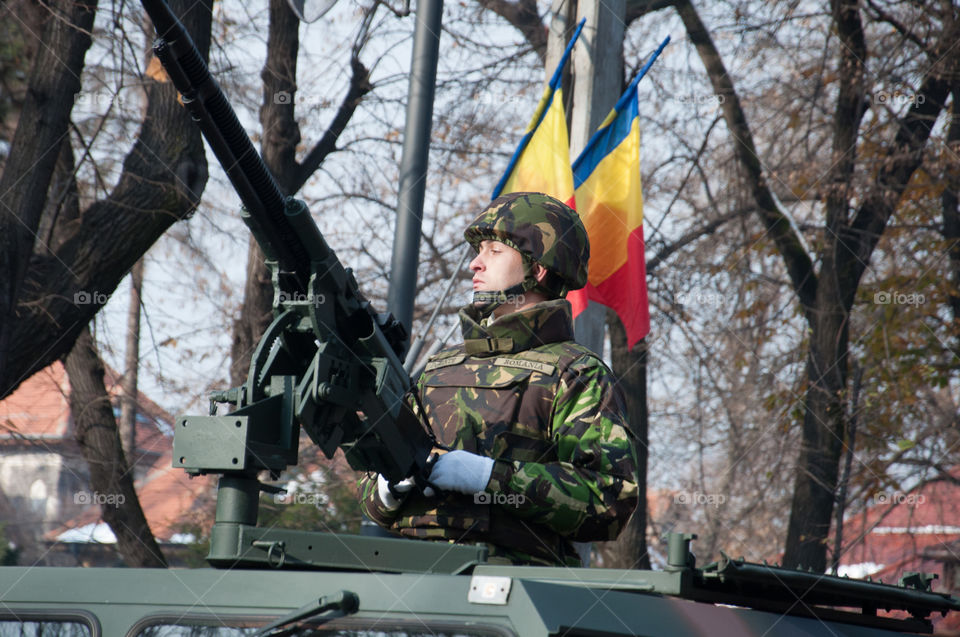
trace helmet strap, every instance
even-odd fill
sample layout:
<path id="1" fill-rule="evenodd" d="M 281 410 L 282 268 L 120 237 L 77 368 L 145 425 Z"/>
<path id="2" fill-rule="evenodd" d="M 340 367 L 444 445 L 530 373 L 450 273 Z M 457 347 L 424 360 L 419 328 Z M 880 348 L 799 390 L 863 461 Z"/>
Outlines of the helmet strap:
<path id="1" fill-rule="evenodd" d="M 473 303 L 484 317 L 488 315 L 505 303 L 514 303 L 518 297 L 522 297 L 525 293 L 538 288 L 540 284 L 533 274 L 533 260 L 523 254 L 523 260 L 525 272 L 525 276 L 523 281 L 503 290 L 495 291 L 474 291 Z"/>
<path id="2" fill-rule="evenodd" d="M 478 309 L 483 316 L 488 315 L 504 304 L 514 302 L 518 296 L 521 296 L 532 287 L 528 287 L 528 278 L 522 282 L 514 285 L 506 289 L 497 291 L 474 291 L 473 296 L 473 303 Z"/>

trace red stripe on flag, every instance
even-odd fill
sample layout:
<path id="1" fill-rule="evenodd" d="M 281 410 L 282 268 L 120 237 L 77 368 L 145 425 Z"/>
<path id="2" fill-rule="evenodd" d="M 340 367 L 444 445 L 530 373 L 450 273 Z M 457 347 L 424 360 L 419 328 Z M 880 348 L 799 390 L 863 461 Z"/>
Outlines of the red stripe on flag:
<path id="1" fill-rule="evenodd" d="M 643 230 L 642 225 L 633 230 L 628 237 L 627 248 L 628 258 L 625 264 L 619 268 L 610 276 L 596 286 L 589 283 L 585 288 L 568 293 L 567 300 L 571 303 L 575 317 L 586 308 L 589 299 L 600 303 L 614 309 L 622 320 L 627 333 L 628 347 L 632 348 L 636 343 L 649 333 L 650 325 L 646 281 Z"/>

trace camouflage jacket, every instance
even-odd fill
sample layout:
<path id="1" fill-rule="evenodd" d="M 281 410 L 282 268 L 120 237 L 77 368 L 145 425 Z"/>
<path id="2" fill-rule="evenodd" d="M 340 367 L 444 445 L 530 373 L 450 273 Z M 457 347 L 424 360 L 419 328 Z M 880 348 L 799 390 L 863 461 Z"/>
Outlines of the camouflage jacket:
<path id="1" fill-rule="evenodd" d="M 430 360 L 418 382 L 419 402 L 439 440 L 454 449 L 462 449 L 497 459 L 484 493 L 468 495 L 450 493 L 431 498 L 412 494 L 396 512 L 385 509 L 377 496 L 375 475 L 360 481 L 365 513 L 379 524 L 409 537 L 488 543 L 492 554 L 517 563 L 580 564 L 570 541 L 614 540 L 637 504 L 636 465 L 622 395 L 610 370 L 589 350 L 573 342 L 570 306 L 565 300 L 553 300 L 507 315 L 489 323 L 481 322 L 473 305 L 460 310 L 464 344 L 441 351 Z"/>

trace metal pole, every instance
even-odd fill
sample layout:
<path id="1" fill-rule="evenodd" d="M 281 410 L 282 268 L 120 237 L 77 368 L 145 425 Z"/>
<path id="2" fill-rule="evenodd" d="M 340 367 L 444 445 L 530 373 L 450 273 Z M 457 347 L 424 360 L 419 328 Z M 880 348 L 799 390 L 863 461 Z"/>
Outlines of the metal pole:
<path id="1" fill-rule="evenodd" d="M 391 278 L 388 296 L 388 310 L 410 331 L 412 323 L 415 296 L 418 258 L 430 139 L 441 21 L 443 4 L 442 0 L 419 0 L 416 12 L 416 23 L 400 173 L 396 231 L 391 266 Z"/>
<path id="2" fill-rule="evenodd" d="M 590 137 L 614 106 L 623 88 L 623 74 L 622 51 L 624 32 L 625 0 L 579 0 L 577 18 L 586 17 L 587 21 L 581 44 L 573 52 L 574 81 L 573 109 L 570 134 L 571 156 L 576 158 L 586 145 Z M 585 311 L 578 316 L 575 322 L 576 341 L 598 354 L 602 354 L 604 341 L 606 308 L 596 303 L 591 303 Z"/>
<path id="3" fill-rule="evenodd" d="M 409 373 L 414 368 L 423 346 L 425 342 L 426 337 L 431 329 L 438 315 L 441 308 L 448 298 L 452 288 L 465 264 L 468 258 L 473 252 L 469 245 L 464 247 L 463 253 L 445 287 L 443 292 L 434 309 L 429 319 L 419 334 L 415 339 L 408 350 L 404 365 L 405 370 Z M 419 375 L 413 375 L 414 381 Z"/>

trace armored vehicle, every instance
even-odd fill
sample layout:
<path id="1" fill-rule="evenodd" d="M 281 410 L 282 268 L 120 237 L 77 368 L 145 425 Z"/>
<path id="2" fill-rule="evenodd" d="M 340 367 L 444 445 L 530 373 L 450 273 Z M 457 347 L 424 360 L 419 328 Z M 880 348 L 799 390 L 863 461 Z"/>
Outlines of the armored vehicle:
<path id="1" fill-rule="evenodd" d="M 239 567 L 215 569 L 0 568 L 0 635 L 235 637 L 240 635 L 357 636 L 603 636 L 638 635 L 664 637 L 704 635 L 756 636 L 872 636 L 930 633 L 930 614 L 960 610 L 960 600 L 927 591 L 929 580 L 915 575 L 898 586 L 853 580 L 730 560 L 695 568 L 689 549 L 690 535 L 671 535 L 668 567 L 662 571 L 485 565 L 485 549 L 405 540 L 300 533 L 279 541 L 254 540 L 239 548 Z M 898 609 L 900 618 L 877 617 L 877 610 Z"/>
<path id="2" fill-rule="evenodd" d="M 297 461 L 301 427 L 328 457 L 341 448 L 354 469 L 379 472 L 392 480 L 425 480 L 434 437 L 403 400 L 411 382 L 399 359 L 406 347 L 405 330 L 389 316 L 375 313 L 317 228 L 303 202 L 284 198 L 183 28 L 162 0 L 143 0 L 160 37 L 154 49 L 242 199 L 245 219 L 273 270 L 275 316 L 254 353 L 247 381 L 240 387 L 213 393 L 209 415 L 180 417 L 175 425 L 174 464 L 193 474 L 219 474 L 218 495 L 207 569 L 100 569 L 8 567 L 0 569 L 0 636 L 164 637 L 261 635 L 442 636 L 662 636 L 723 635 L 872 636 L 930 632 L 932 614 L 960 610 L 960 600 L 930 591 L 930 578 L 916 573 L 895 585 L 852 580 L 727 559 L 698 568 L 690 548 L 693 535 L 671 534 L 664 571 L 508 566 L 487 563 L 487 547 L 258 527 L 259 494 L 280 490 L 268 482 Z"/>

